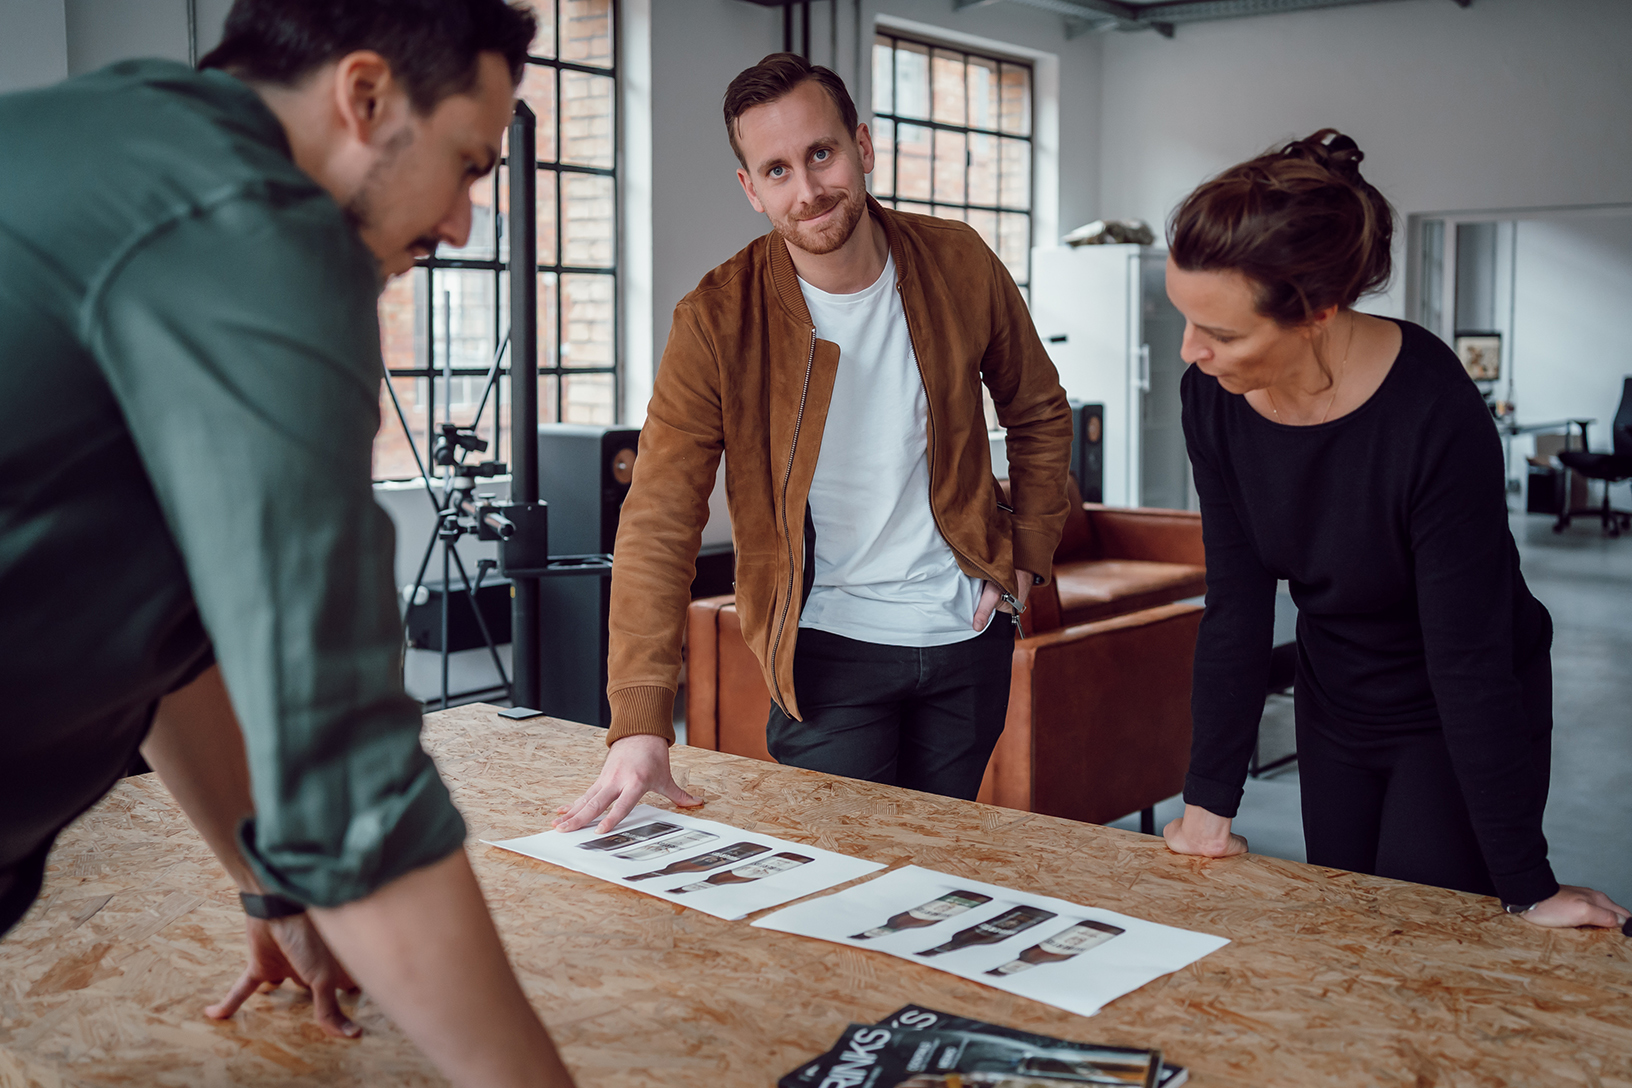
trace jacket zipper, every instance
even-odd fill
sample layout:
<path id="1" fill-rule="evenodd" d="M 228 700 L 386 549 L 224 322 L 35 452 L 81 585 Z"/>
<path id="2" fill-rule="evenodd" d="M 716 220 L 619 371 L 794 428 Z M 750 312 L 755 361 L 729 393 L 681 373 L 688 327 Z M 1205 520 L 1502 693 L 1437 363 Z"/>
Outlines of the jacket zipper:
<path id="1" fill-rule="evenodd" d="M 787 514 L 787 496 L 791 473 L 808 397 L 809 383 L 812 375 L 816 340 L 816 329 L 812 325 L 804 382 L 781 490 L 784 537 L 789 561 L 788 589 L 785 597 L 771 656 L 771 674 L 779 696 L 781 695 L 777 664 L 780 645 L 785 629 L 785 623 L 795 586 L 793 570 L 794 556 Z M 777 699 L 779 707 L 786 714 L 785 699 Z"/>

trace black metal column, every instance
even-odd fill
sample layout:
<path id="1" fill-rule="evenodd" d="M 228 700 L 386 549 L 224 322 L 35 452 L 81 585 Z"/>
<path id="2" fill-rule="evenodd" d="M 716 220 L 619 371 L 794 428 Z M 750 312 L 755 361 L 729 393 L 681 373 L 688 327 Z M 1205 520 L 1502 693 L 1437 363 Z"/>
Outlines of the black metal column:
<path id="1" fill-rule="evenodd" d="M 511 503 L 532 505 L 539 500 L 538 443 L 538 321 L 536 219 L 536 116 L 526 103 L 518 100 L 508 135 L 509 229 L 508 252 L 510 298 L 511 452 Z M 537 708 L 542 703 L 540 664 L 540 581 L 537 575 L 512 577 L 512 642 L 513 706 Z"/>

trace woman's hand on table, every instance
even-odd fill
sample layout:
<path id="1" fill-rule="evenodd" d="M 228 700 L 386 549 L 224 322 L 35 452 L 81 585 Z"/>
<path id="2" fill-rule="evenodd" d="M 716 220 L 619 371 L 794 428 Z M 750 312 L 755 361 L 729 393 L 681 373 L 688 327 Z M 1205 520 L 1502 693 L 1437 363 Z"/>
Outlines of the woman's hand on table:
<path id="1" fill-rule="evenodd" d="M 305 913 L 272 920 L 245 918 L 249 947 L 249 964 L 223 1001 L 204 1010 L 213 1019 L 229 1019 L 249 996 L 265 986 L 272 990 L 288 979 L 312 993 L 314 1021 L 330 1036 L 353 1038 L 360 1036 L 363 1030 L 345 1015 L 338 1002 L 336 991 L 356 992 L 359 987 L 331 952 Z"/>
<path id="2" fill-rule="evenodd" d="M 1585 887 L 1562 885 L 1557 893 L 1519 916 L 1536 925 L 1560 928 L 1586 926 L 1618 928 L 1624 925 L 1632 912 L 1612 900 L 1604 893 Z"/>
<path id="3" fill-rule="evenodd" d="M 1179 854 L 1220 858 L 1233 856 L 1249 852 L 1246 838 L 1231 832 L 1231 819 L 1219 816 L 1199 806 L 1186 804 L 1184 815 L 1168 823 L 1164 829 L 1163 835 L 1169 850 Z"/>
<path id="4" fill-rule="evenodd" d="M 703 801 L 680 788 L 672 778 L 667 739 L 655 735 L 633 734 L 613 742 L 596 783 L 572 805 L 560 808 L 552 826 L 557 830 L 569 832 L 584 828 L 604 814 L 599 827 L 600 832 L 609 832 L 624 819 L 648 791 L 660 793 L 681 807 L 698 807 Z"/>

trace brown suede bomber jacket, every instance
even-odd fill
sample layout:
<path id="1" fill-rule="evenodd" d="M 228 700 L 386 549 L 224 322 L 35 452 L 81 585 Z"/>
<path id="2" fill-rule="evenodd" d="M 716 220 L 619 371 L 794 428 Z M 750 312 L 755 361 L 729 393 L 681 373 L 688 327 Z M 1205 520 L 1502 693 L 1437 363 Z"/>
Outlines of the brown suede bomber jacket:
<path id="1" fill-rule="evenodd" d="M 673 737 L 672 716 L 681 665 L 682 634 L 701 538 L 722 452 L 735 551 L 736 603 L 744 635 L 762 667 L 771 697 L 794 718 L 799 716 L 792 666 L 808 565 L 806 507 L 840 356 L 838 345 L 818 339 L 785 243 L 773 231 L 709 273 L 677 306 L 641 436 L 632 485 L 622 507 L 611 582 L 608 687 L 612 718 L 607 744 L 634 733 Z M 929 476 L 933 516 L 964 572 L 1016 591 L 1015 567 L 1046 576 L 1067 515 L 1067 474 L 1072 428 L 1067 400 L 1015 283 L 981 237 L 964 223 L 884 209 L 869 197 L 868 210 L 882 225 L 894 260 L 911 344 L 927 395 Z M 992 470 L 980 384 L 989 388 L 1006 433 L 1013 511 L 1005 507 Z"/>

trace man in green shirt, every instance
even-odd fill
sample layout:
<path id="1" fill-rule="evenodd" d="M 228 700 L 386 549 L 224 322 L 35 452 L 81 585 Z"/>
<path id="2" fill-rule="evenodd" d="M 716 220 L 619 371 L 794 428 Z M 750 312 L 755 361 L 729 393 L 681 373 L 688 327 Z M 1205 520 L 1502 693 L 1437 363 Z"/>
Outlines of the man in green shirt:
<path id="1" fill-rule="evenodd" d="M 360 982 L 442 1069 L 461 1085 L 567 1085 L 571 1080 L 510 970 L 462 847 L 465 828 L 419 738 L 420 710 L 401 690 L 391 524 L 370 493 L 370 460 L 381 369 L 375 304 L 380 284 L 444 241 L 462 245 L 471 226 L 470 183 L 494 168 L 534 26 L 531 16 L 498 0 L 238 0 L 202 73 L 169 62 L 131 61 L 51 88 L 0 97 L 0 684 L 0 934 L 15 924 L 37 894 L 53 837 L 111 787 L 140 745 L 247 897 L 251 966 L 212 1016 L 227 1016 L 261 983 L 292 977 L 313 987 L 316 1018 L 333 1034 L 356 1035 L 334 993 Z"/>

